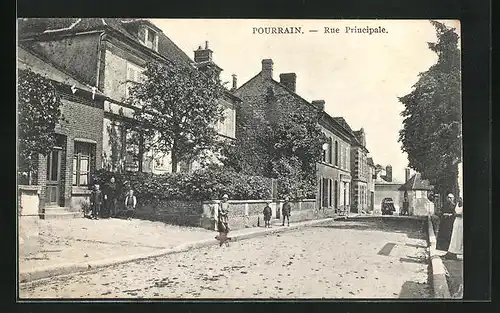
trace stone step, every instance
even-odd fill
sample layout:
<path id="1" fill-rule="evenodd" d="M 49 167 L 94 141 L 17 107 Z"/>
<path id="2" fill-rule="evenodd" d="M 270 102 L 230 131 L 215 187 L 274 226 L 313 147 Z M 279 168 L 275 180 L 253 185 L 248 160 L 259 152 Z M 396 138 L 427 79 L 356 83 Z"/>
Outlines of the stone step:
<path id="1" fill-rule="evenodd" d="M 45 213 L 41 214 L 40 217 L 42 219 L 68 219 L 82 217 L 84 213 L 77 211 L 71 211 L 67 208 L 63 207 L 48 207 L 46 208 L 45 209 Z"/>

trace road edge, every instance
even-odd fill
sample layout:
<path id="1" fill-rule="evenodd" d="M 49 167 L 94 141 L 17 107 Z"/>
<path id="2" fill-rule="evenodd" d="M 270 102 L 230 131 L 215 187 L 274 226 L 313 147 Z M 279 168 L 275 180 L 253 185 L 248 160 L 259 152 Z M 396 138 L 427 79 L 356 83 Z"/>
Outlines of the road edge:
<path id="1" fill-rule="evenodd" d="M 126 256 L 122 256 L 108 259 L 86 262 L 68 263 L 54 266 L 49 266 L 36 269 L 29 271 L 19 273 L 19 283 L 26 283 L 57 276 L 89 271 L 121 264 L 153 258 L 183 252 L 216 244 L 218 242 L 213 238 L 185 243 L 172 248 L 162 249 L 146 253 Z M 266 235 L 280 233 L 298 229 L 304 227 L 319 224 L 333 220 L 333 218 L 323 218 L 325 219 L 312 220 L 296 223 L 286 227 L 257 229 L 253 232 L 231 235 L 232 241 L 237 241 L 244 240 Z"/>
<path id="2" fill-rule="evenodd" d="M 431 261 L 431 273 L 434 298 L 445 299 L 451 299 L 451 295 L 449 289 L 446 277 L 446 271 L 444 265 L 440 256 L 436 252 L 436 242 L 437 242 L 431 216 L 429 215 L 427 220 L 428 222 L 428 231 L 429 249 L 429 253 Z"/>

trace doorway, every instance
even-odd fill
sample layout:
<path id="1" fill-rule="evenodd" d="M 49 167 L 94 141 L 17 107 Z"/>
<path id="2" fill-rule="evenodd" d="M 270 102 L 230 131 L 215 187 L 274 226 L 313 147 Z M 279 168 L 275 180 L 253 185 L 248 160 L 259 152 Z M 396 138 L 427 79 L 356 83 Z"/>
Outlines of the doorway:
<path id="1" fill-rule="evenodd" d="M 61 173 L 61 163 L 62 147 L 54 147 L 47 157 L 47 174 L 46 178 L 47 182 L 46 193 L 46 206 L 59 206 L 60 193 Z"/>

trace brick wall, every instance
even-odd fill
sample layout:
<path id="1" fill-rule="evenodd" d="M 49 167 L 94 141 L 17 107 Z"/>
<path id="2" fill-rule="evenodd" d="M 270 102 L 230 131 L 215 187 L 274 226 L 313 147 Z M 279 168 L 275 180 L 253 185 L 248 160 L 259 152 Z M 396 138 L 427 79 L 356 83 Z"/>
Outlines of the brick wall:
<path id="1" fill-rule="evenodd" d="M 91 164 L 91 171 L 100 168 L 102 163 L 101 158 L 102 154 L 103 118 L 104 118 L 102 106 L 102 102 L 92 102 L 67 95 L 63 100 L 62 112 L 66 120 L 60 123 L 56 129 L 56 132 L 66 136 L 65 156 L 62 161 L 63 167 L 64 193 L 64 206 L 69 207 L 73 210 L 77 211 L 81 209 L 81 205 L 76 202 L 71 200 L 72 194 L 76 195 L 83 192 L 72 186 L 73 161 L 74 151 L 75 139 L 81 139 L 95 142 L 95 159 Z"/>
<path id="2" fill-rule="evenodd" d="M 203 207 L 201 201 L 163 201 L 154 205 L 141 206 L 139 199 L 136 214 L 136 218 L 162 222 L 175 225 L 200 227 L 203 216 Z"/>

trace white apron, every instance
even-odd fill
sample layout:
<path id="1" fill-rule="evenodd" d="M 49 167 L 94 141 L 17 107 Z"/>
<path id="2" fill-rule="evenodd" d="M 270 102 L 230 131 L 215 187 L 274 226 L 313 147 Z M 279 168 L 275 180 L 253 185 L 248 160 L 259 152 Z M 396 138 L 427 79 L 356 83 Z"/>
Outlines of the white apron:
<path id="1" fill-rule="evenodd" d="M 457 215 L 454 221 L 450 243 L 449 247 L 448 252 L 462 255 L 463 253 L 463 217 L 462 215 L 463 211 L 463 207 L 459 207 L 457 206 L 455 210 L 457 214 L 461 215 Z"/>

